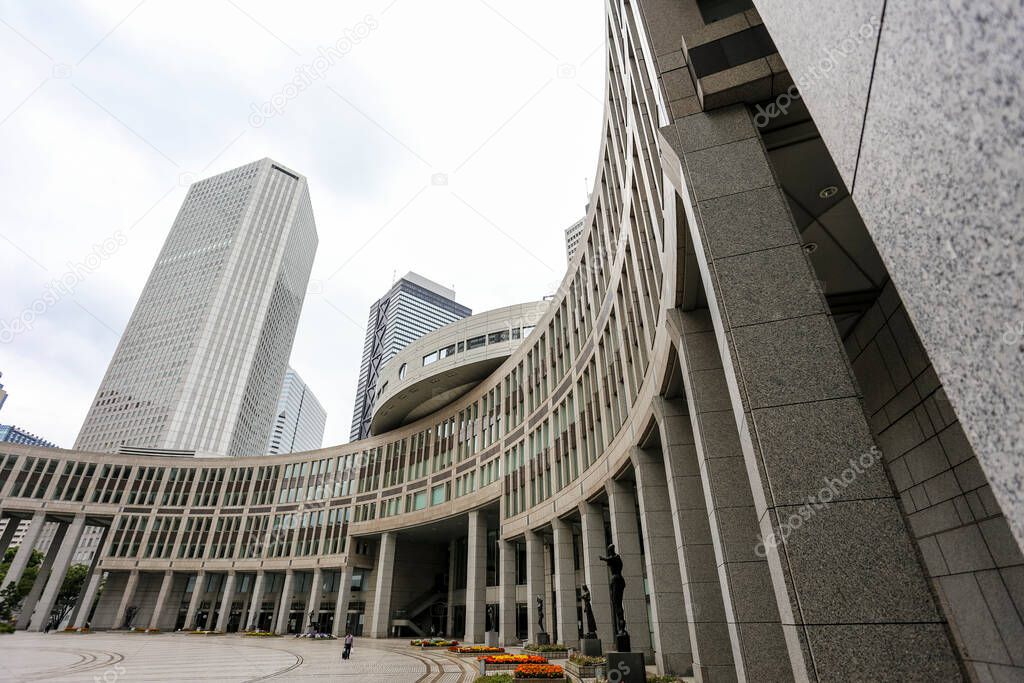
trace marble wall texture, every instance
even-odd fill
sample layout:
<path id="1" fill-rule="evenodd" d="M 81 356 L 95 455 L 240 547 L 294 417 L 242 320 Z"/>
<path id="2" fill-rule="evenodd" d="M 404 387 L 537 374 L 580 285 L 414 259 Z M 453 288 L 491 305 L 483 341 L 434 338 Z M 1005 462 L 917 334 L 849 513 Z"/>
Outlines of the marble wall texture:
<path id="1" fill-rule="evenodd" d="M 1024 373 L 1024 273 L 1020 262 L 1024 247 L 1022 179 L 1024 175 L 1021 65 L 1024 61 L 1024 16 L 1017 1 L 887 2 L 874 0 L 754 0 L 854 198 L 951 403 L 1019 543 L 1024 541 L 1024 387 L 1020 380 Z"/>

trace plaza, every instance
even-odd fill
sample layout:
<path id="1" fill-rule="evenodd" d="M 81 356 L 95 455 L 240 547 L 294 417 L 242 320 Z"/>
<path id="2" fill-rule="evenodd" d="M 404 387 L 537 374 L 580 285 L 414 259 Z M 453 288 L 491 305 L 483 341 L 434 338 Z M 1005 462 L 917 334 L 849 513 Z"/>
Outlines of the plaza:
<path id="1" fill-rule="evenodd" d="M 20 633 L 0 639 L 0 681 L 10 682 L 31 681 L 125 683 L 152 681 L 207 681 L 219 683 L 237 683 L 263 681 L 337 680 L 364 683 L 456 683 L 474 681 L 477 669 L 473 662 L 459 659 L 440 652 L 426 652 L 410 647 L 407 640 L 357 640 L 350 661 L 341 661 L 341 641 L 314 641 L 296 638 L 249 638 L 238 636 L 200 636 L 188 634 L 131 634 L 127 633 L 57 634 Z"/>

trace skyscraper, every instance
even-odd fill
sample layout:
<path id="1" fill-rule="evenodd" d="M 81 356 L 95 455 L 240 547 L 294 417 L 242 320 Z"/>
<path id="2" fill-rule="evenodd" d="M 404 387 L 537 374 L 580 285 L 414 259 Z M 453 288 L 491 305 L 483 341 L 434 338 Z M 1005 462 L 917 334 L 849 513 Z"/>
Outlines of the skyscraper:
<path id="1" fill-rule="evenodd" d="M 55 444 L 44 439 L 38 436 L 13 425 L 0 425 L 0 443 L 15 443 L 33 446 L 39 446 L 51 448 L 56 448 Z"/>
<path id="2" fill-rule="evenodd" d="M 571 261 L 576 251 L 584 231 L 584 220 L 582 217 L 565 230 L 565 236 L 567 260 Z"/>
<path id="3" fill-rule="evenodd" d="M 102 451 L 157 449 L 204 455 L 260 454 L 266 448 L 317 245 L 317 235 L 306 178 L 269 159 L 264 159 L 192 184 L 120 341 L 78 437 L 75 448 Z"/>
<path id="4" fill-rule="evenodd" d="M 377 389 L 377 380 L 381 367 L 400 350 L 419 337 L 444 325 L 472 314 L 472 310 L 455 301 L 455 292 L 415 273 L 409 272 L 395 283 L 386 294 L 372 305 L 370 309 L 353 416 L 350 438 L 354 440 L 364 438 L 369 434 L 369 424 Z"/>
<path id="5" fill-rule="evenodd" d="M 321 449 L 326 419 L 326 412 L 313 393 L 295 370 L 289 367 L 285 375 L 277 407 L 277 413 L 271 433 L 267 450 L 267 454 L 278 454 Z"/>

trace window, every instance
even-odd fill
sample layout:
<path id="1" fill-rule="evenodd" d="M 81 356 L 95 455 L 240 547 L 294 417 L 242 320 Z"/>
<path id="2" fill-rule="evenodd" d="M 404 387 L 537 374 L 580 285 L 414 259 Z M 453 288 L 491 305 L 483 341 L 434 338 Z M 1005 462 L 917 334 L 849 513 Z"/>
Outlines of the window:
<path id="1" fill-rule="evenodd" d="M 461 354 L 464 350 L 464 342 L 460 341 L 457 344 L 457 352 Z"/>
<path id="2" fill-rule="evenodd" d="M 754 9 L 751 0 L 698 0 L 698 5 L 705 24 L 710 24 L 742 12 L 749 9 Z"/>
<path id="3" fill-rule="evenodd" d="M 521 329 L 518 327 L 516 327 L 511 329 L 511 337 L 513 340 L 517 340 L 521 338 Z"/>
<path id="4" fill-rule="evenodd" d="M 454 355 L 456 352 L 456 346 L 453 344 L 449 346 L 444 348 L 443 348 L 438 351 L 439 358 L 445 358 Z"/>
<path id="5" fill-rule="evenodd" d="M 524 338 L 528 337 L 530 333 L 534 330 L 535 326 L 534 325 L 522 326 L 522 335 Z"/>
<path id="6" fill-rule="evenodd" d="M 408 364 L 404 363 L 400 366 L 399 371 L 399 379 L 402 380 L 405 378 L 407 369 L 407 365 Z"/>
<path id="7" fill-rule="evenodd" d="M 492 344 L 504 342 L 509 340 L 509 330 L 501 330 L 503 331 L 493 332 L 488 335 L 488 344 Z"/>
<path id="8" fill-rule="evenodd" d="M 446 502 L 448 498 L 448 485 L 446 482 L 445 484 L 441 484 L 432 488 L 431 493 L 431 505 L 437 505 Z"/>
<path id="9" fill-rule="evenodd" d="M 432 364 L 438 360 L 438 352 L 436 351 L 431 353 L 424 356 L 422 360 L 422 365 L 425 366 Z"/>
<path id="10" fill-rule="evenodd" d="M 484 346 L 486 343 L 486 335 L 481 335 L 479 336 L 470 338 L 466 340 L 466 346 L 467 350 L 478 348 Z"/>

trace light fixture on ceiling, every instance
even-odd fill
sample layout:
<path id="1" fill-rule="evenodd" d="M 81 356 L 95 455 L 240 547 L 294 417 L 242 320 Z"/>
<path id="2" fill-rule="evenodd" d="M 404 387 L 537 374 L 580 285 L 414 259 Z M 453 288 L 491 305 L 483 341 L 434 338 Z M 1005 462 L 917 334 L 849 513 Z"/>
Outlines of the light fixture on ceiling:
<path id="1" fill-rule="evenodd" d="M 814 253 L 818 248 L 817 243 L 811 242 L 806 242 L 802 247 L 805 253 L 810 254 Z"/>
<path id="2" fill-rule="evenodd" d="M 827 186 L 820 190 L 818 194 L 821 199 L 827 199 L 832 197 L 836 195 L 839 191 L 837 186 L 831 185 L 833 186 Z"/>

